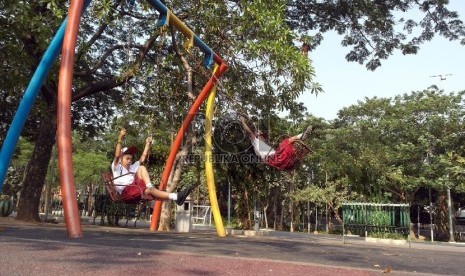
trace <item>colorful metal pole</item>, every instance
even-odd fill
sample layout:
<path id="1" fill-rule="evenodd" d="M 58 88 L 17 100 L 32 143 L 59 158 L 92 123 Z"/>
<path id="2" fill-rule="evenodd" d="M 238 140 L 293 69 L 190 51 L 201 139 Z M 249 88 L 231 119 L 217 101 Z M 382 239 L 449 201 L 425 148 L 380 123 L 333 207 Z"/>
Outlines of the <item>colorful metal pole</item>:
<path id="1" fill-rule="evenodd" d="M 217 199 L 215 183 L 213 167 L 212 142 L 212 123 L 214 111 L 214 102 L 216 94 L 216 86 L 214 86 L 208 98 L 206 108 L 205 136 L 205 167 L 206 181 L 210 202 L 212 212 L 218 236 L 222 237 L 226 236 L 225 230 L 223 224 L 223 222 L 219 208 L 218 199 Z M 216 70 L 218 65 L 215 65 L 214 73 Z"/>
<path id="2" fill-rule="evenodd" d="M 163 190 L 166 187 L 171 170 L 175 160 L 176 155 L 180 147 L 184 134 L 201 104 L 209 94 L 214 85 L 218 79 L 227 69 L 226 63 L 191 30 L 159 0 L 148 0 L 149 3 L 158 11 L 168 24 L 175 27 L 188 38 L 205 53 L 205 58 L 204 65 L 208 68 L 212 60 L 220 65 L 218 72 L 214 73 L 201 92 L 190 109 L 189 112 L 180 129 L 173 144 L 163 172 L 159 188 Z M 149 230 L 154 231 L 158 228 L 158 224 L 161 211 L 161 201 L 156 201 Z"/>
<path id="3" fill-rule="evenodd" d="M 190 110 L 179 131 L 173 144 L 163 172 L 159 188 L 162 190 L 166 188 L 167 182 L 175 160 L 176 155 L 180 147 L 184 135 L 194 116 L 201 104 L 209 94 L 217 80 L 227 69 L 226 63 L 210 48 L 197 36 L 175 15 L 169 11 L 167 7 L 160 0 L 148 0 L 149 3 L 163 15 L 167 18 L 168 24 L 173 26 L 190 39 L 193 39 L 194 44 L 198 47 L 205 53 L 207 62 L 212 55 L 214 61 L 219 65 L 219 69 L 207 83 L 195 101 Z M 156 201 L 149 230 L 154 231 L 158 228 L 158 224 L 161 211 L 161 201 Z M 208 61 L 205 65 L 208 67 Z"/>
<path id="4" fill-rule="evenodd" d="M 66 28 L 62 50 L 62 59 L 59 76 L 58 89 L 57 112 L 57 132 L 58 160 L 60 184 L 63 199 L 64 215 L 69 238 L 82 238 L 82 230 L 76 196 L 76 192 L 73 173 L 71 134 L 71 103 L 72 85 L 74 61 L 75 49 L 81 13 L 84 2 L 83 0 L 72 0 L 69 9 L 69 21 Z"/>
<path id="5" fill-rule="evenodd" d="M 222 59 L 196 35 L 177 17 L 172 13 L 170 13 L 169 18 L 169 24 L 175 27 L 187 37 L 189 38 L 193 35 L 194 44 L 198 47 L 207 55 L 213 54 L 213 60 L 218 64 L 226 64 L 224 60 Z M 159 0 L 148 0 L 149 3 L 162 14 L 166 15 L 169 11 L 167 7 Z"/>
<path id="6" fill-rule="evenodd" d="M 162 174 L 161 181 L 159 187 L 160 190 L 164 190 L 167 185 L 169 176 L 171 171 L 178 151 L 181 145 L 182 140 L 185 133 L 193 119 L 200 106 L 204 101 L 209 94 L 216 83 L 221 76 L 227 69 L 227 65 L 223 63 L 219 65 L 219 69 L 209 80 L 204 87 L 201 92 L 195 100 L 190 109 L 178 132 L 174 142 L 171 148 L 164 170 Z M 161 208 L 162 202 L 158 200 L 155 203 L 154 209 L 152 214 L 152 218 L 150 226 L 150 231 L 155 231 L 158 227 L 159 218 L 161 213 Z"/>
<path id="7" fill-rule="evenodd" d="M 49 45 L 31 79 L 29 84 L 24 93 L 23 98 L 19 105 L 1 148 L 0 155 L 0 191 L 1 193 L 6 173 L 9 165 L 21 133 L 31 109 L 37 97 L 38 93 L 44 82 L 52 66 L 60 51 L 63 41 L 65 30 L 67 24 L 68 18 L 65 18 Z M 91 0 L 87 0 L 84 9 L 90 4 Z"/>

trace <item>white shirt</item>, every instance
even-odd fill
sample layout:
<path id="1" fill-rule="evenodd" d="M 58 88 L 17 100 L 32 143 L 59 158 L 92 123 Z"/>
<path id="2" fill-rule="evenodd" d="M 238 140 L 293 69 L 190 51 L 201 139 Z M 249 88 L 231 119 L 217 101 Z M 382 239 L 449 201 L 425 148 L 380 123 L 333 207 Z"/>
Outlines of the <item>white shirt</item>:
<path id="1" fill-rule="evenodd" d="M 112 161 L 111 166 L 112 172 L 113 174 L 115 187 L 117 191 L 121 194 L 125 187 L 123 187 L 133 183 L 135 177 L 135 173 L 136 173 L 140 165 L 139 161 L 137 161 L 130 165 L 129 170 L 125 169 L 119 162 L 116 166 Z"/>
<path id="2" fill-rule="evenodd" d="M 259 155 L 262 160 L 266 160 L 268 156 L 275 154 L 275 150 L 264 141 L 256 137 L 252 140 L 252 143 L 254 150 L 257 155 Z"/>

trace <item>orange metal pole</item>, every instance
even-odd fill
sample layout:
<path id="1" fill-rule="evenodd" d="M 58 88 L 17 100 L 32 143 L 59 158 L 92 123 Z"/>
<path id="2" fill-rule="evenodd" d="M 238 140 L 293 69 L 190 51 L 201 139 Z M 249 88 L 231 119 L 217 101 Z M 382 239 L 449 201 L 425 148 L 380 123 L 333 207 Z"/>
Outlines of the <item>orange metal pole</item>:
<path id="1" fill-rule="evenodd" d="M 65 221 L 69 238 L 82 238 L 82 229 L 77 202 L 72 163 L 71 128 L 71 93 L 75 48 L 80 18 L 84 2 L 83 0 L 72 0 L 69 8 L 68 21 L 65 32 L 62 50 L 62 60 L 59 75 L 57 107 L 57 133 L 58 155 L 58 161 L 60 181 L 60 185 L 62 193 Z"/>
<path id="2" fill-rule="evenodd" d="M 162 174 L 161 181 L 159 187 L 160 190 L 164 190 L 167 185 L 169 176 L 171 171 L 178 151 L 181 145 L 183 137 L 185 133 L 192 121 L 200 106 L 208 96 L 220 77 L 227 70 L 227 66 L 225 63 L 221 63 L 216 73 L 211 77 L 198 96 L 192 105 L 181 127 L 178 132 L 174 142 L 171 148 L 164 170 Z M 161 212 L 161 208 L 162 202 L 158 199 L 155 203 L 150 226 L 150 231 L 155 231 L 158 227 L 159 219 Z"/>

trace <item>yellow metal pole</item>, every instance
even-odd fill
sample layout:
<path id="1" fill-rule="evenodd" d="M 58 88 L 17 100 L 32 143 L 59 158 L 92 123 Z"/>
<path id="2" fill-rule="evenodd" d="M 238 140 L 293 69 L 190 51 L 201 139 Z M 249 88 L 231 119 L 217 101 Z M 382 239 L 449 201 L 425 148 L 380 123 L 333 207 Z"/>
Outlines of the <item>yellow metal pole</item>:
<path id="1" fill-rule="evenodd" d="M 168 9 L 169 17 L 169 25 L 174 26 L 186 36 L 189 37 L 187 38 L 193 37 L 193 31 L 186 25 L 174 14 L 169 10 Z"/>
<path id="2" fill-rule="evenodd" d="M 216 93 L 216 84 L 212 89 L 208 98 L 206 108 L 206 120 L 205 143 L 205 163 L 206 179 L 209 196 L 210 200 L 211 208 L 215 224 L 218 236 L 222 237 L 226 236 L 221 215 L 219 209 L 214 178 L 213 166 L 212 145 L 212 121 L 214 110 L 214 101 Z M 215 72 L 218 66 L 216 64 L 213 72 Z"/>

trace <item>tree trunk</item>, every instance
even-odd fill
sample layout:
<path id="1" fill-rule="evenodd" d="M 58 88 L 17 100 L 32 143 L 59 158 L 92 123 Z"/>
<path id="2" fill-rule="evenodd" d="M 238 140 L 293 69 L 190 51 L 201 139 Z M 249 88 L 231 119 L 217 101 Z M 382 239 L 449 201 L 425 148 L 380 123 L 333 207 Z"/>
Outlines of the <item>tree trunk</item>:
<path id="1" fill-rule="evenodd" d="M 177 161 L 171 172 L 167 185 L 167 191 L 171 192 L 175 190 L 180 180 L 183 169 L 185 165 L 183 161 L 185 156 L 187 156 L 189 149 L 194 142 L 195 136 L 190 132 L 190 127 L 186 134 L 186 142 L 177 156 Z M 193 73 L 192 69 L 183 53 L 180 52 L 178 48 L 175 40 L 173 40 L 173 46 L 175 50 L 177 55 L 181 61 L 186 72 L 187 78 L 187 95 L 190 100 L 190 105 L 192 105 L 195 100 L 195 96 L 193 94 L 193 88 L 194 82 L 193 77 Z M 162 205 L 162 211 L 160 217 L 158 231 L 169 231 L 170 229 L 171 213 L 172 215 L 171 208 L 172 205 L 165 201 Z"/>
<path id="2" fill-rule="evenodd" d="M 273 191 L 273 212 L 272 210 L 273 218 L 273 229 L 276 230 L 278 229 L 278 219 L 277 221 L 278 215 L 278 207 L 279 193 L 275 187 L 272 191 Z"/>
<path id="3" fill-rule="evenodd" d="M 253 211 L 253 209 L 250 201 L 249 194 L 247 190 L 245 190 L 244 195 L 244 199 L 246 215 L 245 219 L 242 223 L 244 228 L 245 229 L 249 230 L 252 229 Z"/>
<path id="4" fill-rule="evenodd" d="M 413 238 L 413 240 L 417 238 L 415 234 L 415 225 L 414 223 L 410 223 L 409 231 L 409 235 L 412 240 Z M 418 239 L 420 239 L 420 235 L 418 235 Z"/>
<path id="5" fill-rule="evenodd" d="M 266 230 L 267 229 L 269 228 L 268 221 L 267 210 L 269 206 L 268 202 L 263 208 L 263 213 L 265 225 Z"/>
<path id="6" fill-rule="evenodd" d="M 179 160 L 183 160 L 183 156 L 184 148 L 180 153 L 181 156 L 178 155 L 178 159 L 174 166 L 169 178 L 167 186 L 167 192 L 173 192 L 176 188 L 178 183 L 179 183 L 183 168 L 183 162 Z M 166 201 L 162 203 L 162 208 L 160 216 L 158 231 L 170 231 L 171 227 L 171 223 L 172 205 L 170 201 Z"/>
<path id="7" fill-rule="evenodd" d="M 45 218 L 47 219 L 48 217 L 51 213 L 50 206 L 51 208 L 51 183 L 49 182 L 46 183 L 45 194 L 45 204 L 44 208 Z"/>
<path id="8" fill-rule="evenodd" d="M 186 138 L 186 142 L 177 156 L 177 160 L 174 166 L 174 171 L 171 172 L 168 182 L 167 187 L 167 192 L 173 192 L 179 184 L 181 177 L 185 164 L 184 160 L 188 153 L 189 149 L 193 142 L 194 137 L 190 132 Z M 170 226 L 172 210 L 172 206 L 171 202 L 164 202 L 162 205 L 162 211 L 160 215 L 159 225 L 158 230 L 161 231 L 169 231 L 171 227 Z"/>
<path id="9" fill-rule="evenodd" d="M 438 239 L 444 241 L 448 241 L 449 239 L 448 215 L 447 202 L 447 197 L 444 191 L 440 191 L 440 193 L 438 197 L 437 206 L 436 221 L 438 234 Z"/>
<path id="10" fill-rule="evenodd" d="M 162 209 L 161 211 L 159 224 L 158 231 L 170 231 L 171 227 L 171 223 L 172 206 L 171 202 L 167 201 L 166 201 L 162 203 Z"/>
<path id="11" fill-rule="evenodd" d="M 44 112 L 42 116 L 40 126 L 38 130 L 38 134 L 33 152 L 30 160 L 27 166 L 23 180 L 22 186 L 24 187 L 22 191 L 18 206 L 17 220 L 28 221 L 40 221 L 39 212 L 39 207 L 41 194 L 46 178 L 46 174 L 51 157 L 52 149 L 55 143 L 56 131 L 56 114 L 53 112 Z"/>

